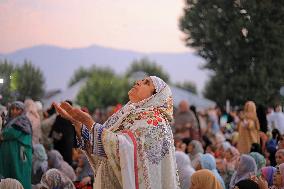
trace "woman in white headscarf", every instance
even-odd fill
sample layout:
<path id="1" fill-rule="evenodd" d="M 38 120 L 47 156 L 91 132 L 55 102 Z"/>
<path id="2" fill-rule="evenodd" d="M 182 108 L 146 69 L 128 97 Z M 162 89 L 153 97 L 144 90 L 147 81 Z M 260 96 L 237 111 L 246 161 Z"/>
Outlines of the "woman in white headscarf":
<path id="1" fill-rule="evenodd" d="M 71 120 L 76 126 L 76 133 L 80 136 L 78 142 L 80 142 L 82 148 L 86 151 L 96 175 L 95 184 L 96 189 L 104 188 L 113 189 L 118 189 L 122 188 L 127 189 L 133 188 L 172 189 L 179 188 L 178 177 L 176 169 L 175 151 L 170 123 L 173 115 L 173 104 L 171 91 L 168 85 L 161 79 L 155 76 L 151 76 L 137 82 L 128 93 L 130 101 L 121 110 L 114 114 L 102 125 L 94 122 L 89 115 L 64 103 L 60 107 L 55 104 L 56 109 L 62 116 Z M 81 133 L 81 123 L 85 124 L 83 125 Z"/>
<path id="2" fill-rule="evenodd" d="M 24 103 L 25 105 L 25 109 L 26 115 L 29 119 L 32 125 L 32 141 L 33 147 L 35 144 L 39 144 L 42 136 L 41 127 L 41 121 L 40 116 L 38 112 L 36 103 L 32 100 L 30 99 L 26 99 Z"/>
<path id="3" fill-rule="evenodd" d="M 7 179 L 1 179 L 0 185 L 0 189 L 24 189 L 22 185 L 18 180 L 10 178 L 5 178 Z"/>
<path id="4" fill-rule="evenodd" d="M 198 164 L 199 164 L 200 160 L 201 157 L 204 152 L 203 146 L 202 145 L 199 141 L 195 140 L 193 140 L 189 143 L 188 148 L 189 155 L 193 168 L 196 169 Z"/>
<path id="5" fill-rule="evenodd" d="M 254 159 L 251 156 L 243 154 L 242 156 L 241 154 L 240 160 L 237 164 L 235 173 L 233 175 L 231 179 L 230 185 L 230 189 L 233 189 L 236 184 L 240 181 L 242 180 L 249 179 L 254 176 L 256 176 L 257 172 L 257 166 Z"/>
<path id="6" fill-rule="evenodd" d="M 191 177 L 192 175 L 195 171 L 191 165 L 190 159 L 189 158 L 185 153 L 180 151 L 176 151 L 176 155 L 177 167 L 180 181 L 181 187 L 181 189 L 189 189 L 190 187 L 191 181 Z"/>

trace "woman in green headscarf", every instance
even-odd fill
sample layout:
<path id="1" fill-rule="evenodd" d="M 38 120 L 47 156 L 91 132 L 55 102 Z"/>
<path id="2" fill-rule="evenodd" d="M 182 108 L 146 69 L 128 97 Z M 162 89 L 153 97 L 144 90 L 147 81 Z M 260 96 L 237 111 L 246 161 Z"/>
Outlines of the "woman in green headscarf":
<path id="1" fill-rule="evenodd" d="M 26 116 L 24 110 L 24 103 L 17 101 L 12 103 L 9 109 L 8 113 L 8 117 L 6 122 L 0 135 L 0 174 L 6 178 L 13 178 L 19 180 L 25 189 L 31 189 L 31 180 L 32 158 L 32 133 L 31 124 L 29 120 Z"/>

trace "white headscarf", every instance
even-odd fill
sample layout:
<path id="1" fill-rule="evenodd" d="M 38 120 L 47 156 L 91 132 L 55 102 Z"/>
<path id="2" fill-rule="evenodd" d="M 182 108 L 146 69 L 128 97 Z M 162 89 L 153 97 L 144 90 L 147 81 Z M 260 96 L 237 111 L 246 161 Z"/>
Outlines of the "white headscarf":
<path id="1" fill-rule="evenodd" d="M 0 188 L 3 189 L 1 188 L 6 189 L 24 189 L 22 185 L 18 180 L 10 178 L 5 178 L 7 179 L 2 179 L 0 183 Z"/>
<path id="2" fill-rule="evenodd" d="M 154 85 L 156 92 L 159 93 L 163 90 L 161 89 L 164 89 L 167 85 L 163 80 L 156 76 L 150 76 L 151 79 Z"/>
<path id="3" fill-rule="evenodd" d="M 191 177 L 192 175 L 195 171 L 192 166 L 189 157 L 183 152 L 177 151 L 175 152 L 176 158 L 176 160 L 179 177 L 181 186 L 181 189 L 186 189 L 190 188 L 191 181 Z"/>

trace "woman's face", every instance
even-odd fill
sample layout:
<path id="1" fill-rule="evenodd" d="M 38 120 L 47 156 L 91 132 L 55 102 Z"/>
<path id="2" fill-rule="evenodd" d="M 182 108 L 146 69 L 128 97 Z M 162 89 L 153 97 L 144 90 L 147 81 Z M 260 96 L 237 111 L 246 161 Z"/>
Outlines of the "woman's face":
<path id="1" fill-rule="evenodd" d="M 284 163 L 284 154 L 278 152 L 278 154 L 277 152 L 275 156 L 277 165 L 281 165 L 279 164 Z"/>
<path id="2" fill-rule="evenodd" d="M 11 113 L 11 117 L 14 118 L 22 114 L 23 110 L 19 108 L 13 107 L 12 106 L 10 113 Z"/>
<path id="3" fill-rule="evenodd" d="M 142 80 L 140 80 L 136 81 L 135 85 L 132 87 L 128 93 L 129 99 L 131 102 L 136 103 L 149 97 L 154 94 L 155 88 L 153 83 L 150 77 L 147 77 Z"/>
<path id="4" fill-rule="evenodd" d="M 191 144 L 189 144 L 187 148 L 188 153 L 192 153 L 194 149 L 194 146 Z"/>
<path id="5" fill-rule="evenodd" d="M 225 151 L 224 156 L 226 159 L 227 160 L 231 160 L 233 156 L 233 155 L 230 150 L 226 150 L 228 151 Z"/>

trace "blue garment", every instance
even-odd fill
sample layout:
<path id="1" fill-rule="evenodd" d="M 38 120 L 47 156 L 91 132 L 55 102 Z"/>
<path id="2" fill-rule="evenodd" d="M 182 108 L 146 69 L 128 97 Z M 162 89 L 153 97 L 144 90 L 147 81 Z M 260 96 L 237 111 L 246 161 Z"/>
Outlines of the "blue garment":
<path id="1" fill-rule="evenodd" d="M 202 154 L 200 161 L 202 169 L 207 169 L 213 172 L 213 173 L 219 181 L 223 188 L 226 189 L 223 179 L 218 172 L 216 168 L 216 163 L 215 159 L 211 154 L 207 153 L 206 154 Z"/>
<path id="2" fill-rule="evenodd" d="M 96 123 L 95 124 L 93 127 L 94 131 L 94 137 L 92 137 L 92 134 L 85 125 L 82 126 L 81 133 L 81 138 L 80 140 L 77 136 L 77 147 L 78 145 L 80 149 L 86 150 L 88 142 L 94 140 L 93 143 L 94 144 L 93 149 L 92 148 L 94 154 L 100 156 L 106 156 L 103 146 L 101 137 L 104 126 L 100 124 Z"/>

